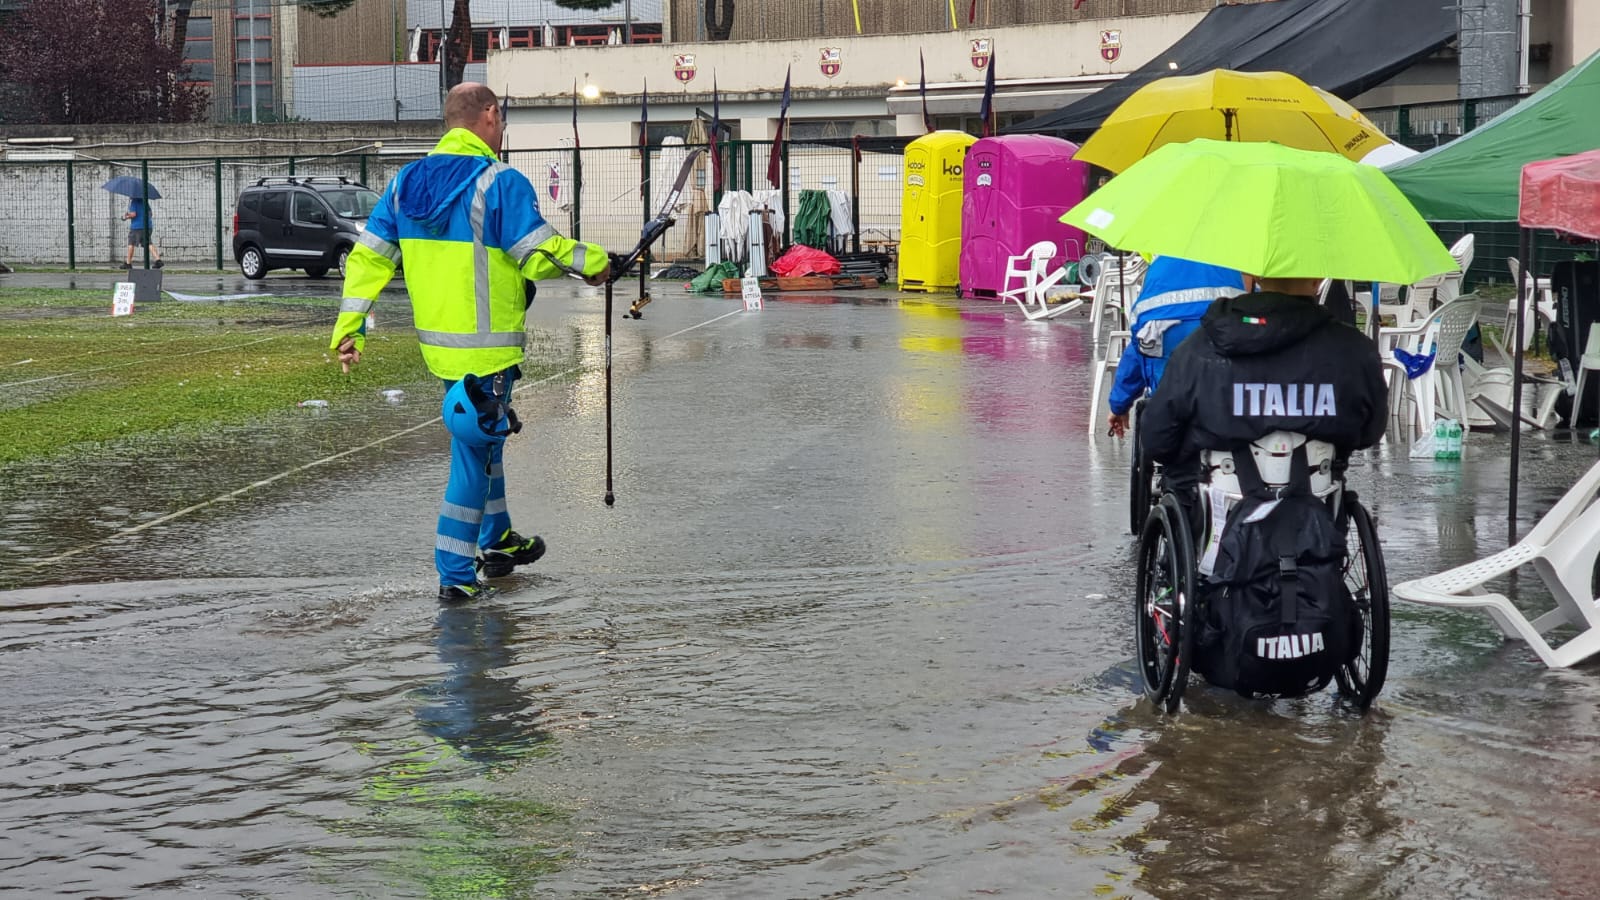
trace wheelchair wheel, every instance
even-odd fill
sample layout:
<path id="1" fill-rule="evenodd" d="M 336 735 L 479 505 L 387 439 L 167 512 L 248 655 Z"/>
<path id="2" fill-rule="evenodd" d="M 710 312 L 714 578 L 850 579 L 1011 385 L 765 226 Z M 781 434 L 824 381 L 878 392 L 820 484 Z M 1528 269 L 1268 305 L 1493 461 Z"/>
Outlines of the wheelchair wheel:
<path id="1" fill-rule="evenodd" d="M 1386 570 L 1374 523 L 1370 515 L 1351 493 L 1346 493 L 1347 558 L 1345 565 L 1345 579 L 1361 617 L 1361 642 L 1357 656 L 1349 663 L 1340 667 L 1336 675 L 1341 693 L 1356 700 L 1362 710 L 1367 709 L 1384 686 L 1389 658 L 1390 610 Z"/>
<path id="2" fill-rule="evenodd" d="M 1175 499 L 1167 496 L 1149 512 L 1141 535 L 1134 614 L 1137 662 L 1146 696 L 1159 708 L 1176 713 L 1188 676 L 1193 647 L 1194 555 L 1187 519 Z"/>
<path id="3" fill-rule="evenodd" d="M 1140 450 L 1135 433 L 1130 470 L 1130 489 L 1129 493 L 1130 533 L 1140 535 L 1155 500 L 1154 486 L 1155 474 L 1155 463 Z"/>
<path id="4" fill-rule="evenodd" d="M 1155 464 L 1140 448 L 1139 431 L 1146 400 L 1141 397 L 1132 408 L 1130 439 L 1132 450 L 1130 466 L 1129 519 L 1130 533 L 1138 537 L 1141 533 L 1152 507 L 1157 499 Z"/>

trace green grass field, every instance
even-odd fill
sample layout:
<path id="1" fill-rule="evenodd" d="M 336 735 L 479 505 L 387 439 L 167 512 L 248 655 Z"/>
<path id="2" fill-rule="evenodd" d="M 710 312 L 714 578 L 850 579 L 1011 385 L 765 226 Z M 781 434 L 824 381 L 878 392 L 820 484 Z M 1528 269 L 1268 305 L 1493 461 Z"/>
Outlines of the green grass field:
<path id="1" fill-rule="evenodd" d="M 335 402 L 358 397 L 372 403 L 376 385 L 402 387 L 429 381 L 411 328 L 378 331 L 369 337 L 357 378 L 344 376 L 326 349 L 334 312 L 327 299 L 297 303 L 162 303 L 140 306 L 132 317 L 110 317 L 110 299 L 104 291 L 15 289 L 0 295 L 0 406 L 0 464 L 89 450 L 127 438 L 192 434 L 209 426 L 251 422 L 290 412 L 300 400 L 315 398 Z"/>

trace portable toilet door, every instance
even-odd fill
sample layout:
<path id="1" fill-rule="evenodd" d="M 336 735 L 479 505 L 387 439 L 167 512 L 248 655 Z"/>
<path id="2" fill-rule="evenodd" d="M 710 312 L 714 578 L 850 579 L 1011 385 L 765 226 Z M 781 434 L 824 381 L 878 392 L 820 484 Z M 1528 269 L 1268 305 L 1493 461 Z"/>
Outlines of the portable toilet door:
<path id="1" fill-rule="evenodd" d="M 1086 235 L 1077 229 L 1060 222 L 1060 216 L 1087 196 L 1089 166 L 1073 159 L 1078 147 L 1070 142 L 1042 135 L 1010 135 L 981 139 L 969 149 L 966 171 L 960 263 L 962 296 L 996 298 L 1004 289 L 1008 258 L 1021 255 L 1037 242 L 1048 240 L 1057 247 L 1050 270 L 1081 258 Z"/>
<path id="2" fill-rule="evenodd" d="M 898 268 L 898 285 L 901 290 L 934 292 L 958 289 L 964 166 L 967 150 L 977 140 L 965 132 L 945 130 L 927 134 L 910 143 L 906 148 L 901 217 L 901 237 Z"/>

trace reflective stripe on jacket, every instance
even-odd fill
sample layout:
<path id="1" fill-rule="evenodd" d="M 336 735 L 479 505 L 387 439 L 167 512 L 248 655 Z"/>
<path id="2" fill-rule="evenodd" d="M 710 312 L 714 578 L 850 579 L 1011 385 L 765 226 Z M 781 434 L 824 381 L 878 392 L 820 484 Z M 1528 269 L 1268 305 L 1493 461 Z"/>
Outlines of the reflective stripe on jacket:
<path id="1" fill-rule="evenodd" d="M 557 277 L 565 273 L 545 254 L 588 276 L 604 271 L 608 258 L 601 247 L 561 237 L 540 215 L 535 189 L 522 173 L 500 162 L 484 142 L 467 129 L 449 130 L 428 157 L 406 166 L 390 181 L 347 260 L 343 299 L 330 346 L 335 349 L 345 337 L 355 336 L 357 349 L 363 348 L 365 317 L 401 261 L 424 359 L 433 375 L 452 381 L 470 374 L 485 376 L 522 362 L 526 337 L 524 280 Z"/>

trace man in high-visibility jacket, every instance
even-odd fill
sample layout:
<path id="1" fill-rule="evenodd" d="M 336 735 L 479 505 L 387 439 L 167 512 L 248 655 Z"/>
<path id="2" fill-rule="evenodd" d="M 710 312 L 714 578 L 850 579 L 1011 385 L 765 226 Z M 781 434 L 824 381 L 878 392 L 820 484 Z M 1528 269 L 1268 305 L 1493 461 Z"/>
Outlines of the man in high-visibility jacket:
<path id="1" fill-rule="evenodd" d="M 534 188 L 523 174 L 497 160 L 506 126 L 495 94 L 482 84 L 463 83 L 449 91 L 443 111 L 447 132 L 427 157 L 406 166 L 390 181 L 347 260 L 342 304 L 331 342 L 346 370 L 359 361 L 364 344 L 366 316 L 404 258 L 404 276 L 424 360 L 431 372 L 446 382 L 444 421 L 452 436 L 452 467 L 437 526 L 435 553 L 442 602 L 459 602 L 485 597 L 494 590 L 477 579 L 501 577 L 543 555 L 546 544 L 538 537 L 524 538 L 512 529 L 505 498 L 502 452 L 504 437 L 520 428 L 510 407 L 510 394 L 524 358 L 526 298 L 524 282 L 578 272 L 595 285 L 609 278 L 609 259 L 602 247 L 564 238 L 541 217 Z"/>

